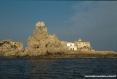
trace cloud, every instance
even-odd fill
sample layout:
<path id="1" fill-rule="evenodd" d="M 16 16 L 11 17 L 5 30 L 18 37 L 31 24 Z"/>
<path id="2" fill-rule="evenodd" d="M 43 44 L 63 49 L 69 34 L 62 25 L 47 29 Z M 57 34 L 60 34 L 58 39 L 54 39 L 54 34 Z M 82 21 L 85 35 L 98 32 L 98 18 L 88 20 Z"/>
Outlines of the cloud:
<path id="1" fill-rule="evenodd" d="M 72 41 L 77 41 L 79 37 L 90 42 L 93 49 L 96 50 L 101 50 L 99 49 L 106 50 L 112 50 L 117 51 L 117 19 L 117 2 L 115 1 L 82 1 L 84 2 L 77 1 L 79 2 L 74 4 L 76 5 L 71 6 L 72 16 L 69 16 L 69 19 L 63 22 L 66 24 L 66 25 L 62 27 L 54 27 L 49 30 L 49 32 L 51 32 L 56 33 L 56 34 L 60 40 L 69 41 L 74 42 Z"/>
<path id="2" fill-rule="evenodd" d="M 113 32 L 115 31 L 117 23 L 116 20 L 117 22 L 117 2 L 112 1 L 111 3 L 110 1 L 106 2 L 107 1 L 101 2 L 103 1 L 99 2 L 95 1 L 96 2 L 90 2 L 92 1 L 86 2 L 85 1 L 80 4 L 76 5 L 71 8 L 74 8 L 76 10 L 75 14 L 70 19 L 74 24 L 75 28 L 79 28 L 77 29 L 86 31 L 91 30 L 89 31 L 94 30 L 98 30 L 98 32 L 105 31 L 109 31 L 110 29 L 110 31 L 114 30 Z"/>
<path id="3" fill-rule="evenodd" d="M 117 51 L 116 49 L 117 45 L 117 34 L 116 36 L 117 32 L 117 2 L 115 1 L 87 1 L 89 2 L 85 1 L 81 2 L 77 1 L 79 2 L 71 7 L 71 9 L 75 10 L 74 11 L 74 13 L 72 17 L 67 21 L 65 22 L 72 22 L 73 24 L 74 25 L 68 28 L 68 30 L 69 28 L 71 32 L 70 34 L 67 30 L 65 33 L 70 35 L 71 34 L 72 38 L 74 34 L 74 38 L 78 37 L 79 35 L 81 38 L 88 39 L 93 43 L 94 47 L 98 49 L 99 47 L 96 46 L 101 46 L 100 48 L 108 49 L 112 49 L 111 48 Z M 114 45 L 111 47 L 109 47 L 109 45 Z M 95 46 L 97 45 L 95 44 L 101 44 L 99 45 Z"/>

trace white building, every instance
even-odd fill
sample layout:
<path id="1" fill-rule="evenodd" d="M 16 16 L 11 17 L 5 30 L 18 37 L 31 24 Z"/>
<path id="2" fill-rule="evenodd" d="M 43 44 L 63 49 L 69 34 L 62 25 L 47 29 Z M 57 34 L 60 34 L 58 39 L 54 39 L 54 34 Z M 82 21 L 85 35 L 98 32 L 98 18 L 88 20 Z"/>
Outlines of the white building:
<path id="1" fill-rule="evenodd" d="M 61 41 L 62 47 L 66 50 L 74 50 L 87 51 L 92 51 L 92 49 L 90 43 L 91 42 L 85 41 L 81 40 L 83 39 L 78 39 L 78 40 L 73 43 L 74 42 Z"/>
<path id="2" fill-rule="evenodd" d="M 77 46 L 69 46 L 67 50 L 77 50 Z"/>
<path id="3" fill-rule="evenodd" d="M 71 42 L 67 42 L 67 50 L 77 50 L 77 46 L 75 46 L 75 44 Z"/>
<path id="4" fill-rule="evenodd" d="M 89 51 L 92 49 L 90 45 L 90 42 L 86 41 L 83 41 L 83 40 L 79 38 L 77 42 L 77 44 L 78 50 Z"/>
<path id="5" fill-rule="evenodd" d="M 71 42 L 67 42 L 67 47 L 72 46 L 74 46 L 74 43 Z"/>

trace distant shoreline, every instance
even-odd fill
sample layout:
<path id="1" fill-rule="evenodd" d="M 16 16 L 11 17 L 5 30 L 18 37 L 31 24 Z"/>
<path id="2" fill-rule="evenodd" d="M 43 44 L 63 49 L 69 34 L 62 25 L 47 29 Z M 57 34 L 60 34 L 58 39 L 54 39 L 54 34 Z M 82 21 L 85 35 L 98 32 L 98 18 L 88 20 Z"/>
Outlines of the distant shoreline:
<path id="1" fill-rule="evenodd" d="M 61 53 L 60 52 L 56 53 L 46 53 L 45 55 L 33 56 L 25 55 L 23 56 L 17 55 L 18 56 L 14 55 L 4 56 L 0 56 L 0 57 L 7 58 L 117 58 L 117 52 L 89 52 L 85 51 L 87 52 L 79 51 L 65 51 Z"/>

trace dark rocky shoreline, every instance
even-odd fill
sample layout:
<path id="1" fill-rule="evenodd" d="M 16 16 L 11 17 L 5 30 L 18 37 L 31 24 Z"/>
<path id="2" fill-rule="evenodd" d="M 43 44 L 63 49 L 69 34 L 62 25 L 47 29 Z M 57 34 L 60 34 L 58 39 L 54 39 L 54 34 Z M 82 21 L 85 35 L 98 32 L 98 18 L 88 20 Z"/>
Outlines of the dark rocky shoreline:
<path id="1" fill-rule="evenodd" d="M 117 53 L 115 52 L 94 52 L 96 53 L 92 52 L 86 52 L 78 51 L 80 52 L 76 51 L 72 51 L 72 54 L 71 52 L 70 54 L 71 51 L 67 51 L 69 52 L 67 53 L 66 54 L 67 50 L 66 52 L 63 52 L 59 53 L 61 52 L 55 53 L 49 53 L 49 52 L 44 55 L 33 56 L 25 55 L 27 54 L 23 55 L 15 55 L 3 56 L 5 55 L 0 56 L 0 57 L 9 58 L 117 58 Z"/>

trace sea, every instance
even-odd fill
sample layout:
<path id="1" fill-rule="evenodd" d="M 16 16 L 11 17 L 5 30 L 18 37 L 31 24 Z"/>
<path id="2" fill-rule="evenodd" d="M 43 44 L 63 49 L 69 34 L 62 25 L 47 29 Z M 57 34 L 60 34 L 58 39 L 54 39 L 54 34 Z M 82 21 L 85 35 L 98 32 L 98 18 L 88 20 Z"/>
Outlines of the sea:
<path id="1" fill-rule="evenodd" d="M 63 58 L 59 59 L 55 58 L 48 59 L 30 58 L 0 58 L 0 79 L 117 79 L 117 59 L 115 58 L 82 58 L 81 59 L 77 58 L 71 58 L 73 59 L 67 58 Z"/>

